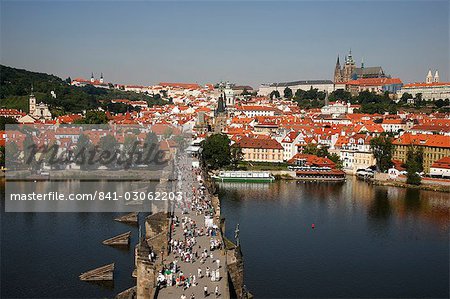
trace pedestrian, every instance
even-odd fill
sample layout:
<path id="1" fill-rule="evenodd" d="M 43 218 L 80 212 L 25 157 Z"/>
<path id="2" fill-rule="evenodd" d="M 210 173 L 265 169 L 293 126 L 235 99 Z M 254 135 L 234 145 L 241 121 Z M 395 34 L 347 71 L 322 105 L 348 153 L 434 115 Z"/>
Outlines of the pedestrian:
<path id="1" fill-rule="evenodd" d="M 208 295 L 208 289 L 206 285 L 204 287 L 204 297 L 207 297 Z"/>
<path id="2" fill-rule="evenodd" d="M 217 268 L 220 268 L 220 260 L 218 259 L 216 260 Z"/>
<path id="3" fill-rule="evenodd" d="M 183 293 L 180 297 L 180 299 L 186 299 L 186 295 L 184 294 Z"/>
<path id="4" fill-rule="evenodd" d="M 202 278 L 202 272 L 201 268 L 198 268 L 198 272 L 196 273 L 198 273 L 198 277 L 199 279 Z"/>
<path id="5" fill-rule="evenodd" d="M 190 299 L 195 299 L 195 297 L 194 293 L 192 293 Z"/>
<path id="6" fill-rule="evenodd" d="M 206 269 L 206 277 L 209 277 L 210 275 L 210 270 L 208 266 Z"/>
<path id="7" fill-rule="evenodd" d="M 219 281 L 220 277 L 220 273 L 219 269 L 216 269 L 215 274 L 216 281 Z"/>
<path id="8" fill-rule="evenodd" d="M 215 288 L 215 296 L 216 298 L 219 297 L 219 288 L 217 285 Z"/>

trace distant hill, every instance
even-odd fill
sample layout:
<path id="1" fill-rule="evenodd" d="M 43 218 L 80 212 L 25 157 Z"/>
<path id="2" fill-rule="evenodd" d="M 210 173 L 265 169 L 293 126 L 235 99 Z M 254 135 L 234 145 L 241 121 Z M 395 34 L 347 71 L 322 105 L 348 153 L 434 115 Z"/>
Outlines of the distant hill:
<path id="1" fill-rule="evenodd" d="M 100 106 L 100 100 L 117 99 L 117 98 L 133 100 L 146 100 L 151 105 L 164 105 L 166 102 L 159 99 L 154 99 L 149 96 L 132 92 L 127 92 L 116 90 L 108 90 L 91 86 L 79 87 L 72 86 L 67 82 L 56 76 L 43 73 L 33 72 L 21 69 L 0 65 L 0 108 L 13 108 L 20 109 L 27 112 L 28 108 L 28 99 L 32 86 L 38 102 L 43 102 L 49 104 L 53 115 L 69 113 L 76 113 L 85 110 L 94 109 Z M 56 92 L 56 99 L 51 96 L 51 91 Z"/>

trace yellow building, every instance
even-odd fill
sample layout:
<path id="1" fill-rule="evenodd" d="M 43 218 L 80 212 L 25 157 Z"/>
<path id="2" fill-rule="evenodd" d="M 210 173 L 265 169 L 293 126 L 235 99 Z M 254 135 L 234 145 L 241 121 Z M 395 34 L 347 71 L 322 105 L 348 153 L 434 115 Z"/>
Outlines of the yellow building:
<path id="1" fill-rule="evenodd" d="M 283 158 L 284 150 L 281 144 L 275 140 L 270 138 L 258 138 L 244 137 L 237 142 L 236 141 L 236 146 L 238 146 L 242 149 L 243 157 L 243 161 L 265 162 L 278 163 L 283 162 Z"/>
<path id="2" fill-rule="evenodd" d="M 426 134 L 418 134 L 406 133 L 393 141 L 394 148 L 393 155 L 393 160 L 398 160 L 404 162 L 406 162 L 408 152 L 411 146 L 419 148 L 423 151 L 423 164 L 424 172 L 429 174 L 431 165 L 438 160 L 450 156 L 450 136 Z"/>

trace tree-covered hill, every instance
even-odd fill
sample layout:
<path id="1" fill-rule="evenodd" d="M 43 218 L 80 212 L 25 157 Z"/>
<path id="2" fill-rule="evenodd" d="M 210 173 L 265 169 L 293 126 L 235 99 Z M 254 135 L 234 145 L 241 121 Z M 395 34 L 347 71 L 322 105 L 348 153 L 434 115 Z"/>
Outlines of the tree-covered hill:
<path id="1" fill-rule="evenodd" d="M 159 97 L 152 97 L 148 95 L 134 93 L 117 90 L 110 90 L 89 86 L 81 87 L 71 86 L 67 80 L 63 80 L 56 76 L 43 73 L 39 73 L 0 65 L 0 108 L 13 108 L 20 109 L 27 112 L 28 108 L 28 97 L 31 91 L 31 85 L 38 102 L 48 103 L 53 115 L 57 115 L 67 113 L 75 113 L 84 110 L 94 109 L 100 106 L 100 100 L 116 99 L 143 100 L 147 101 L 151 105 L 162 105 L 168 103 Z M 51 91 L 55 92 L 57 98 L 52 98 Z"/>

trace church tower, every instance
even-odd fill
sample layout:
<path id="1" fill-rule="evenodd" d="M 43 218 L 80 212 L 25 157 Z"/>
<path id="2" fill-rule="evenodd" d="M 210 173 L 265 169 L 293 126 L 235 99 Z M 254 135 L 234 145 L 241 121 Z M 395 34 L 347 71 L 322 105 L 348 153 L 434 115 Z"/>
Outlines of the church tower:
<path id="1" fill-rule="evenodd" d="M 440 81 L 438 70 L 436 70 L 434 77 L 434 83 L 439 83 Z"/>
<path id="2" fill-rule="evenodd" d="M 340 63 L 339 59 L 339 55 L 338 55 L 336 64 L 334 74 L 334 83 L 342 82 L 342 76 Z"/>
<path id="3" fill-rule="evenodd" d="M 35 113 L 36 109 L 36 99 L 33 93 L 33 85 L 31 88 L 31 92 L 29 100 L 29 114 L 32 115 Z"/>
<path id="4" fill-rule="evenodd" d="M 93 73 L 91 73 L 91 77 L 90 81 L 93 83 L 95 81 Z"/>
<path id="5" fill-rule="evenodd" d="M 229 82 L 226 82 L 225 88 L 224 91 L 225 106 L 230 108 L 234 107 L 235 103 L 235 97 L 234 92 Z"/>
<path id="6" fill-rule="evenodd" d="M 103 74 L 104 73 L 101 73 L 100 82 L 101 83 L 103 84 L 104 83 Z"/>
<path id="7" fill-rule="evenodd" d="M 355 71 L 356 67 L 355 63 L 353 59 L 351 50 L 350 49 L 348 56 L 346 56 L 345 67 L 344 65 L 343 76 L 343 80 L 344 82 L 354 79 L 352 78 Z"/>
<path id="8" fill-rule="evenodd" d="M 432 73 L 430 68 L 426 77 L 426 82 L 427 84 L 431 84 L 433 82 L 433 78 Z"/>

